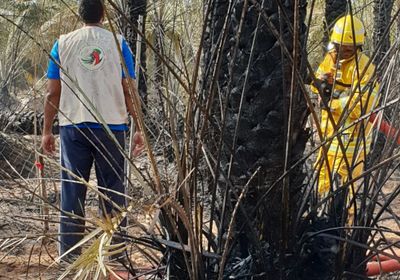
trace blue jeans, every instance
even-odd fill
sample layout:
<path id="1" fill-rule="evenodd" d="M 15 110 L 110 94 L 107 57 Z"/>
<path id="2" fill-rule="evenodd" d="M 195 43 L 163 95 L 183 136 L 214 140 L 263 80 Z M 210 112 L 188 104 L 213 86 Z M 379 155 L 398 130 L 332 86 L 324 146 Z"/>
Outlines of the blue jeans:
<path id="1" fill-rule="evenodd" d="M 98 186 L 106 189 L 98 189 L 113 202 L 122 207 L 126 204 L 125 197 L 120 194 L 125 194 L 124 179 L 124 158 L 122 153 L 113 141 L 103 129 L 95 129 L 85 128 L 79 129 L 72 127 L 60 127 L 60 136 L 61 166 L 88 182 L 90 171 L 94 161 Z M 84 220 L 78 217 L 85 217 L 85 211 L 84 207 L 85 203 L 87 187 L 82 184 L 77 182 L 77 178 L 68 172 L 63 170 L 61 172 L 61 215 L 59 231 L 60 235 L 59 239 L 60 243 L 59 252 L 60 256 L 76 244 L 82 239 L 85 228 L 85 224 Z M 117 210 L 107 201 L 100 197 L 99 202 L 100 209 L 103 215 L 109 214 Z M 124 149 L 125 137 L 125 131 L 112 131 L 123 150 Z M 71 253 L 71 255 L 80 255 L 80 247 Z M 125 226 L 127 220 L 124 220 L 120 226 Z M 74 216 L 67 214 L 72 212 Z"/>

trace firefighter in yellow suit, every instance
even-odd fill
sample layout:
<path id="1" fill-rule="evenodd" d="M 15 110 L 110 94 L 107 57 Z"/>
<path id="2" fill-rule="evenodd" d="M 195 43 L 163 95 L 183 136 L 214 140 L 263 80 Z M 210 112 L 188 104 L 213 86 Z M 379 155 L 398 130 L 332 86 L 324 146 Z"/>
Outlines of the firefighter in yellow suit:
<path id="1" fill-rule="evenodd" d="M 316 170 L 320 169 L 318 184 L 318 191 L 320 196 L 324 196 L 330 191 L 332 181 L 339 180 L 340 186 L 347 182 L 350 177 L 354 179 L 362 174 L 366 155 L 369 151 L 371 140 L 371 133 L 372 125 L 367 118 L 358 123 L 359 118 L 369 113 L 377 103 L 377 94 L 379 87 L 375 79 L 375 66 L 369 62 L 369 58 L 361 51 L 365 40 L 365 30 L 362 21 L 354 16 L 347 15 L 341 18 L 335 23 L 330 39 L 330 48 L 315 74 L 317 80 L 312 84 L 312 92 L 320 94 L 321 106 L 321 128 L 323 135 L 323 140 L 328 140 L 325 146 L 327 151 L 327 161 L 321 148 L 315 166 Z M 339 146 L 339 138 L 344 146 Z M 327 115 L 330 110 L 331 118 Z M 333 135 L 342 130 L 337 136 Z M 333 137 L 332 142 L 328 139 Z"/>

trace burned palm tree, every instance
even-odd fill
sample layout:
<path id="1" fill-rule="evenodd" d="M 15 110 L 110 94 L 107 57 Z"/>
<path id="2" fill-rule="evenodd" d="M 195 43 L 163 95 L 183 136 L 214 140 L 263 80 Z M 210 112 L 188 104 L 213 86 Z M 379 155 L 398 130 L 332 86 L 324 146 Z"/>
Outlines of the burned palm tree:
<path id="1" fill-rule="evenodd" d="M 213 200 L 218 200 L 217 218 L 219 225 L 219 250 L 227 259 L 227 268 L 224 275 L 247 273 L 261 274 L 268 279 L 267 272 L 275 272 L 274 278 L 286 268 L 283 260 L 293 244 L 294 221 L 299 205 L 299 197 L 302 191 L 304 175 L 301 168 L 293 168 L 282 181 L 278 180 L 302 155 L 307 138 L 307 134 L 304 128 L 308 113 L 305 99 L 298 82 L 304 73 L 299 73 L 301 63 L 305 56 L 301 54 L 300 45 L 306 30 L 303 23 L 305 15 L 304 1 L 275 2 L 259 1 L 238 1 L 235 5 L 227 1 L 213 1 L 206 47 L 205 90 L 207 94 L 216 97 L 210 102 L 212 125 L 212 133 L 216 140 L 212 142 L 217 151 L 213 193 Z M 241 267 L 242 271 L 236 271 L 234 257 L 252 261 Z"/>
<path id="2" fill-rule="evenodd" d="M 330 31 L 335 21 L 346 13 L 347 1 L 348 0 L 328 0 L 326 1 L 325 2 L 325 7 L 324 38 L 323 40 L 326 46 L 327 42 L 328 44 Z"/>
<path id="3" fill-rule="evenodd" d="M 380 62 L 388 51 L 390 47 L 390 36 L 385 35 L 385 31 L 388 27 L 390 23 L 391 19 L 391 14 L 393 6 L 393 1 L 383 0 L 375 0 L 374 3 L 374 30 L 373 35 L 374 49 L 379 53 L 377 53 L 375 61 Z M 379 43 L 381 45 L 378 51 L 377 47 Z"/>
<path id="4" fill-rule="evenodd" d="M 373 48 L 376 53 L 374 61 L 377 65 L 377 71 L 378 79 L 382 80 L 382 76 L 383 76 L 389 60 L 384 58 L 390 49 L 390 35 L 386 31 L 390 24 L 391 20 L 391 14 L 393 6 L 393 1 L 377 0 L 374 3 L 373 11 L 374 13 Z M 380 156 L 380 152 L 385 144 L 386 140 L 384 134 L 377 132 L 374 141 L 374 148 L 369 158 L 371 166 L 375 162 L 377 162 Z M 389 110 L 386 110 L 386 115 L 390 114 Z"/>
<path id="5" fill-rule="evenodd" d="M 132 51 L 135 56 L 140 55 L 140 70 L 137 78 L 139 82 L 139 93 L 145 104 L 147 104 L 147 93 L 146 70 L 146 44 L 144 40 L 140 40 L 140 54 L 136 54 L 137 48 L 138 33 L 128 24 L 123 24 L 123 32 Z M 126 6 L 129 19 L 134 23 L 139 23 L 139 18 L 141 18 L 141 32 L 145 30 L 146 25 L 147 9 L 147 0 L 124 0 Z"/>

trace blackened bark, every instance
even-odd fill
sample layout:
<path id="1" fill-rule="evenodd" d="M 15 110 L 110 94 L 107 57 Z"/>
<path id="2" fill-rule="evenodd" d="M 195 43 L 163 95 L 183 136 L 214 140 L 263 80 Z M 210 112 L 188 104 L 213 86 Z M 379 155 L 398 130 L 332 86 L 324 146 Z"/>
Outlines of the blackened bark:
<path id="1" fill-rule="evenodd" d="M 325 47 L 329 41 L 330 32 L 334 24 L 340 17 L 345 15 L 346 11 L 347 4 L 347 0 L 326 0 L 325 3 L 325 17 L 326 21 L 324 24 L 324 39 Z"/>
<path id="2" fill-rule="evenodd" d="M 378 44 L 383 40 L 383 43 L 377 54 L 375 61 L 377 63 L 381 62 L 384 56 L 390 48 L 390 38 L 389 34 L 384 38 L 384 33 L 386 29 L 389 25 L 391 20 L 391 13 L 393 6 L 393 0 L 375 0 L 374 7 L 374 29 L 373 34 L 374 50 L 377 51 Z"/>
<path id="3" fill-rule="evenodd" d="M 138 22 L 139 16 L 143 16 L 143 29 L 144 31 L 146 26 L 147 6 L 147 0 L 125 0 L 128 8 L 128 16 L 131 21 L 136 24 Z M 144 103 L 147 104 L 147 94 L 146 71 L 146 45 L 143 39 L 141 45 L 141 50 L 140 69 L 139 74 L 137 78 L 139 82 L 139 93 Z M 137 36 L 137 32 L 131 28 L 129 24 L 124 26 L 124 35 L 135 57 L 137 56 L 136 51 Z M 147 110 L 143 110 L 144 112 Z"/>
<path id="4" fill-rule="evenodd" d="M 221 114 L 214 106 L 216 123 L 212 128 L 214 135 L 222 135 L 223 142 L 218 187 L 221 200 L 218 220 L 229 220 L 237 198 L 252 175 L 260 167 L 260 171 L 250 185 L 249 191 L 243 202 L 236 221 L 236 236 L 238 242 L 234 244 L 233 255 L 243 258 L 251 254 L 252 264 L 249 270 L 253 275 L 264 272 L 262 279 L 279 279 L 279 272 L 286 269 L 284 262 L 279 262 L 281 249 L 282 225 L 282 185 L 278 184 L 270 191 L 273 184 L 283 172 L 284 166 L 288 108 L 290 95 L 291 67 L 288 58 L 282 57 L 281 47 L 262 17 L 257 29 L 257 21 L 259 14 L 259 7 L 263 1 L 249 1 L 242 30 L 239 29 L 245 1 L 237 1 L 230 14 L 228 8 L 228 1 L 214 1 L 215 5 L 209 23 L 209 34 L 205 46 L 205 81 L 210 81 L 217 72 L 217 85 L 214 89 L 211 82 L 206 82 L 205 90 L 207 94 L 221 93 L 222 109 L 226 105 L 225 119 L 218 119 Z M 296 91 L 293 96 L 294 104 L 292 120 L 292 133 L 289 165 L 301 157 L 308 137 L 304 127 L 307 116 L 307 107 L 301 92 Z M 265 1 L 262 10 L 272 23 L 276 30 L 280 30 L 280 19 L 282 24 L 281 36 L 290 53 L 292 49 L 293 34 L 289 31 L 288 23 L 285 19 L 288 15 L 290 24 L 293 24 L 294 1 Z M 293 229 L 293 217 L 298 213 L 299 197 L 303 182 L 304 175 L 300 167 L 291 172 L 289 179 L 290 205 L 289 231 Z M 306 29 L 303 23 L 306 10 L 305 1 L 300 1 L 300 37 L 303 41 Z M 219 46 L 223 52 L 222 61 L 218 71 L 212 70 L 219 67 L 215 63 Z M 223 28 L 227 13 L 229 13 L 227 21 L 227 40 L 223 44 Z M 261 202 L 261 207 L 255 208 L 261 197 L 269 191 L 268 198 Z M 225 275 L 232 275 L 234 268 L 228 265 Z M 290 237 L 289 243 L 295 242 L 296 236 L 293 232 Z M 280 17 L 278 3 L 283 9 Z M 241 31 L 238 44 L 236 38 Z M 299 70 L 300 64 L 294 66 Z M 223 223 L 221 229 L 227 228 Z"/>

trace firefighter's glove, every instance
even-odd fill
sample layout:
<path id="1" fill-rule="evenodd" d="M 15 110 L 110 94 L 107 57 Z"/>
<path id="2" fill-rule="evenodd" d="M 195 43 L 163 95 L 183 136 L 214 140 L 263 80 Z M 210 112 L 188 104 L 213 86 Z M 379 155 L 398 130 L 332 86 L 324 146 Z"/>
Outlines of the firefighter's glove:
<path id="1" fill-rule="evenodd" d="M 331 97 L 332 89 L 332 84 L 329 83 L 327 78 L 325 77 L 322 79 L 316 79 L 316 81 L 314 83 L 315 86 L 318 90 L 320 94 L 320 106 L 323 110 L 324 109 L 328 108 L 329 104 L 328 106 Z"/>

